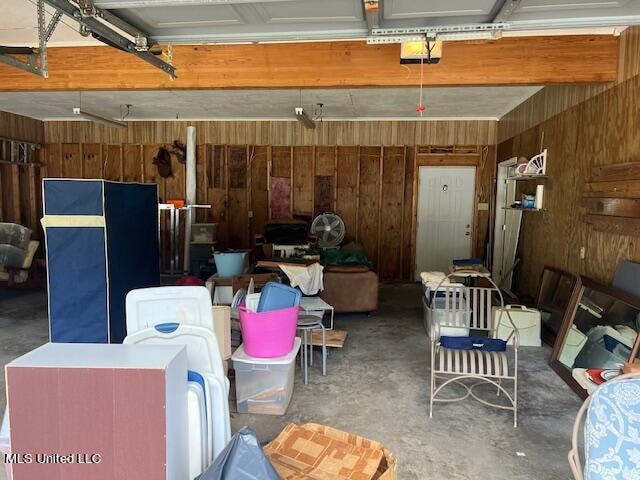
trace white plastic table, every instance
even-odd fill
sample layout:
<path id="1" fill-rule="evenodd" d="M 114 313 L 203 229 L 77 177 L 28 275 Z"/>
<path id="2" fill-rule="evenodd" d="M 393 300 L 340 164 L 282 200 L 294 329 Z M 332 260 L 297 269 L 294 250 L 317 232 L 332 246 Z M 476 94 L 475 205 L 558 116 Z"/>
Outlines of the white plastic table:
<path id="1" fill-rule="evenodd" d="M 319 318 L 323 317 L 325 312 L 329 311 L 331 314 L 330 326 L 327 330 L 333 330 L 334 324 L 334 307 L 328 304 L 323 300 L 319 297 L 302 297 L 300 303 L 300 310 L 306 314 L 311 315 L 315 313 L 322 313 Z"/>

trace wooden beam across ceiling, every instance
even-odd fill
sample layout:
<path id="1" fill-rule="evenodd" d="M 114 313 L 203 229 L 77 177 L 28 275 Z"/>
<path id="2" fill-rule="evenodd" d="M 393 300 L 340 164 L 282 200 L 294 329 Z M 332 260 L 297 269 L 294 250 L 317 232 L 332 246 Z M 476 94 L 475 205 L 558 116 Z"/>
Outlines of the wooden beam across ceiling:
<path id="1" fill-rule="evenodd" d="M 237 45 L 179 45 L 173 47 L 173 56 L 179 77 L 173 82 L 163 73 L 132 56 L 109 47 L 80 47 L 52 48 L 48 49 L 49 79 L 44 79 L 0 64 L 0 91 L 65 90 L 249 88 L 405 87 L 418 85 L 420 78 L 420 65 L 400 65 L 398 44 L 368 45 L 364 42 L 331 42 Z M 444 45 L 443 56 L 439 64 L 425 66 L 425 86 L 537 85 L 571 83 L 615 82 L 617 72 L 618 38 L 605 35 L 585 36 L 529 37 L 505 38 L 493 41 L 448 42 Z"/>

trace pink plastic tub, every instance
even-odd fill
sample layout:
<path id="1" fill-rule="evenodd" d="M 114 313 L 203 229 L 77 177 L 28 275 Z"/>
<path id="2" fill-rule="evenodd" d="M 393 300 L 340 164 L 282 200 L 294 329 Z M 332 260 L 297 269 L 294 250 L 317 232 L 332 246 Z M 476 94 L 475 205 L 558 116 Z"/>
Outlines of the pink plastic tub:
<path id="1" fill-rule="evenodd" d="M 299 306 L 285 309 L 261 312 L 252 312 L 241 306 L 239 312 L 244 349 L 249 356 L 261 358 L 272 358 L 286 355 L 292 350 L 296 333 Z"/>

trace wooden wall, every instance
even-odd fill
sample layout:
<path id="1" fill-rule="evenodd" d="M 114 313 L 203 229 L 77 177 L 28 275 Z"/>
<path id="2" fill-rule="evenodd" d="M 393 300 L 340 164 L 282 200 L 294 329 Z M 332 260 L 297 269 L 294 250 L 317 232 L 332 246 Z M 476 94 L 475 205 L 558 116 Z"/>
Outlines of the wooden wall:
<path id="1" fill-rule="evenodd" d="M 236 144 L 232 145 L 202 144 L 197 146 L 197 203 L 213 205 L 212 210 L 202 210 L 197 213 L 197 221 L 218 223 L 221 246 L 240 248 L 252 247 L 254 235 L 263 233 L 265 223 L 270 219 L 301 217 L 309 219 L 325 211 L 334 211 L 343 218 L 347 231 L 346 241 L 360 241 L 383 280 L 413 279 L 415 251 L 415 225 L 417 184 L 415 173 L 421 165 L 473 165 L 479 170 L 475 196 L 478 202 L 487 202 L 489 185 L 495 166 L 495 146 L 419 146 L 401 145 L 369 146 L 286 145 L 280 146 Z M 184 198 L 185 165 L 172 159 L 173 177 L 161 178 L 152 162 L 160 144 L 48 143 L 43 150 L 43 175 L 51 177 L 107 178 L 112 180 L 158 182 L 161 199 Z M 487 211 L 478 211 L 475 223 L 474 254 L 483 254 L 486 237 Z"/>
<path id="2" fill-rule="evenodd" d="M 576 85 L 556 85 L 546 86 L 502 117 L 498 123 L 497 142 L 500 143 L 522 133 L 554 116 L 612 87 L 613 83 L 608 84 Z"/>
<path id="3" fill-rule="evenodd" d="M 618 60 L 618 66 L 617 83 L 623 82 L 639 74 L 640 74 L 640 26 L 628 27 L 620 36 Z"/>
<path id="4" fill-rule="evenodd" d="M 193 124 L 196 128 L 196 139 L 198 144 L 300 145 L 495 145 L 497 122 L 492 120 L 426 121 L 326 121 L 318 124 L 315 130 L 304 129 L 297 121 L 208 121 L 196 122 L 176 121 L 154 122 L 129 122 L 127 129 L 112 128 L 88 122 L 45 122 L 45 143 L 157 144 L 169 143 L 176 139 L 186 140 L 186 127 Z"/>
<path id="5" fill-rule="evenodd" d="M 634 26 L 626 29 L 621 33 L 618 46 L 618 57 L 617 78 L 616 82 L 587 84 L 551 85 L 546 86 L 502 117 L 498 123 L 497 134 L 497 143 L 501 143 L 538 125 L 554 116 L 563 112 L 614 86 L 640 74 L 640 26 Z"/>
<path id="6" fill-rule="evenodd" d="M 610 282 L 619 262 L 624 259 L 640 260 L 640 238 L 597 229 L 586 223 L 582 196 L 585 183 L 589 181 L 598 167 L 640 160 L 640 104 L 640 76 L 635 76 L 503 142 L 498 145 L 498 162 L 514 156 L 530 156 L 539 152 L 542 136 L 544 140 L 543 146 L 548 149 L 547 171 L 550 177 L 545 194 L 544 211 L 539 213 L 525 212 L 520 238 L 519 253 L 523 261 L 518 278 L 519 290 L 534 295 L 543 265 L 549 265 L 575 273 L 583 274 L 603 282 Z M 580 247 L 585 247 L 585 259 L 580 259 Z"/>
<path id="7" fill-rule="evenodd" d="M 41 203 L 40 172 L 40 167 L 38 163 L 26 165 L 18 165 L 0 162 L 0 222 L 9 222 L 20 223 L 34 230 L 36 237 L 38 236 L 39 222 L 38 209 L 33 207 Z M 44 139 L 44 126 L 43 122 L 26 117 L 5 112 L 0 112 L 0 137 L 23 140 L 28 142 L 41 143 Z M 38 161 L 41 152 L 37 151 L 35 157 Z"/>

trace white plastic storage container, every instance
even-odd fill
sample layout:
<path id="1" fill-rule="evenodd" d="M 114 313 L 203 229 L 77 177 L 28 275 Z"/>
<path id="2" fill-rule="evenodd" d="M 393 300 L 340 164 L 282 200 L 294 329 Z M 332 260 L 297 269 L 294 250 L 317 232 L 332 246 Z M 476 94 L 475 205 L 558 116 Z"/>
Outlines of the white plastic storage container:
<path id="1" fill-rule="evenodd" d="M 234 353 L 232 357 L 235 373 L 237 412 L 242 413 L 285 415 L 292 396 L 295 370 L 295 360 L 301 344 L 300 338 L 296 337 L 292 351 L 285 356 L 274 358 L 257 358 L 249 356 L 245 353 L 242 344 Z"/>
<path id="2" fill-rule="evenodd" d="M 431 323 L 438 320 L 440 327 L 440 336 L 446 336 L 455 337 L 468 336 L 470 331 L 471 311 L 465 308 L 455 311 L 445 311 L 446 301 L 444 297 L 436 297 L 432 299 L 435 309 L 430 308 L 427 301 L 426 296 L 423 296 L 424 322 L 424 326 L 429 337 L 431 333 Z"/>
<path id="3" fill-rule="evenodd" d="M 576 358 L 587 342 L 587 336 L 583 333 L 573 324 L 567 334 L 565 342 L 561 350 L 559 360 L 561 363 L 569 368 L 573 368 Z"/>
<path id="4" fill-rule="evenodd" d="M 496 338 L 507 339 L 513 331 L 513 327 L 509 321 L 508 312 L 514 325 L 518 330 L 520 338 L 520 346 L 532 346 L 539 347 L 542 345 L 541 338 L 541 320 L 540 311 L 535 309 L 531 309 L 521 305 L 506 305 L 501 316 L 500 313 L 501 307 L 493 307 L 493 316 L 494 326 L 500 318 L 500 324 L 496 326 Z M 508 343 L 513 345 L 513 337 L 510 337 Z"/>

